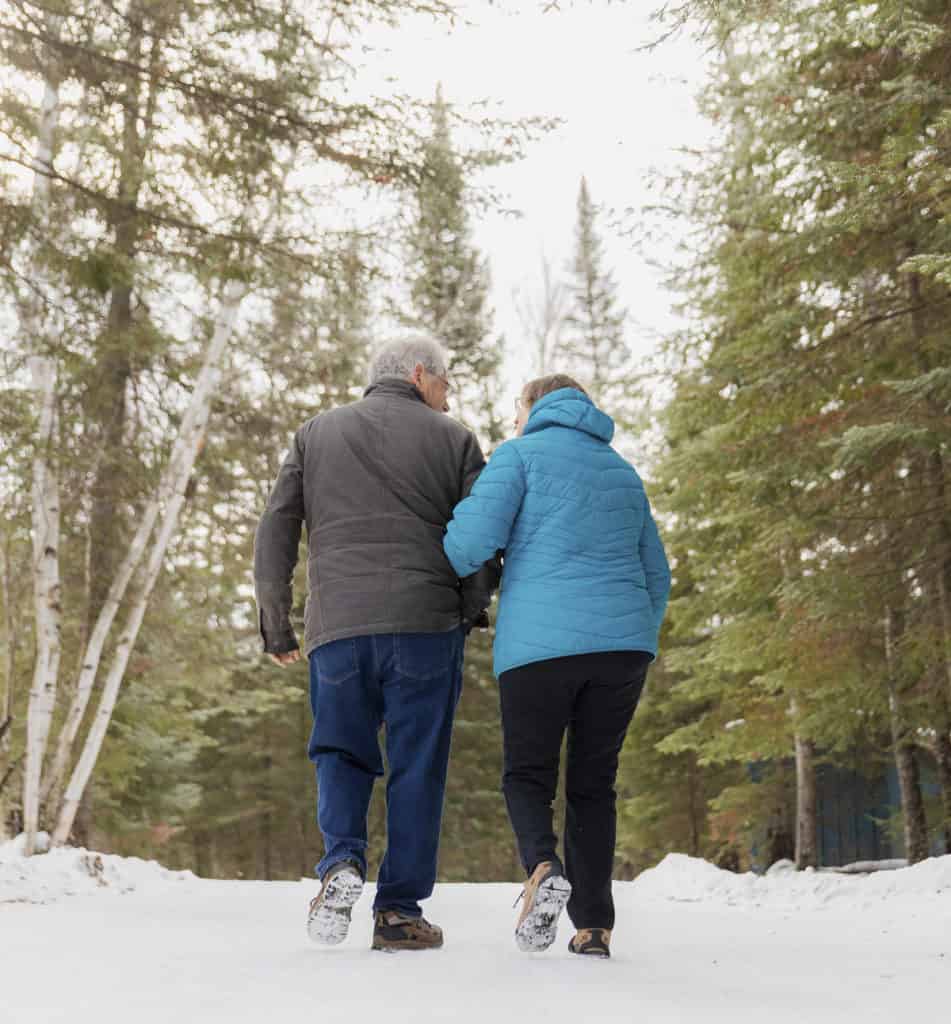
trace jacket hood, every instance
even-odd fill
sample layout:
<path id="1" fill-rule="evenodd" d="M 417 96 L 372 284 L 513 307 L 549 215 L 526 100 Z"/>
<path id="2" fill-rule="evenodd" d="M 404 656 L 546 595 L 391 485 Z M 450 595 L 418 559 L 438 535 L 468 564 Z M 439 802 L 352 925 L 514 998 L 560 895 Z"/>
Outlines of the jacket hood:
<path id="1" fill-rule="evenodd" d="M 607 443 L 612 441 L 615 431 L 615 424 L 611 417 L 597 408 L 591 399 L 582 392 L 573 388 L 563 388 L 550 393 L 535 403 L 524 430 L 524 434 L 530 434 L 550 426 L 561 426 L 579 430 Z"/>

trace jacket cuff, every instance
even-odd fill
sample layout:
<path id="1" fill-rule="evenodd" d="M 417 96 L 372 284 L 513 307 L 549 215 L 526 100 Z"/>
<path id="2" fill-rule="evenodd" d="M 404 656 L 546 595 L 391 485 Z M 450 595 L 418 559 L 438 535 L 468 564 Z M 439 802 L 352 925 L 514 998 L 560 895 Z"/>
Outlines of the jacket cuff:
<path id="1" fill-rule="evenodd" d="M 263 649 L 263 653 L 279 655 L 290 653 L 301 648 L 293 630 L 292 632 L 281 634 L 261 634 Z"/>
<path id="2" fill-rule="evenodd" d="M 265 616 L 263 610 L 259 609 L 258 617 L 259 625 L 259 635 L 261 639 L 263 654 L 286 654 L 299 649 L 299 644 L 293 628 L 274 630 L 266 630 L 264 623 Z"/>

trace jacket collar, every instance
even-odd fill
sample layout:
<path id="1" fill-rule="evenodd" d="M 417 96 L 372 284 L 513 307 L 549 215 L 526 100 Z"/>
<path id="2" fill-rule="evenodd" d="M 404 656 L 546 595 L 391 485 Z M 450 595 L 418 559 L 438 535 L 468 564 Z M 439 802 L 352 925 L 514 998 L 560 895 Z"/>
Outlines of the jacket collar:
<path id="1" fill-rule="evenodd" d="M 422 395 L 413 383 L 400 377 L 384 377 L 365 389 L 364 397 L 374 396 L 385 396 L 390 395 L 410 399 L 414 399 L 425 402 Z"/>

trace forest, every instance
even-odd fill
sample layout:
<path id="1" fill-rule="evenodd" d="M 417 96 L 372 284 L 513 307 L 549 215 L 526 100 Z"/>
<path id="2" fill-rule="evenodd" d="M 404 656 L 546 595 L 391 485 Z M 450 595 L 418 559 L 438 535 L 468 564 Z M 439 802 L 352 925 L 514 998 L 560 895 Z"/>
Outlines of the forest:
<path id="1" fill-rule="evenodd" d="M 319 857 L 306 668 L 279 671 L 261 654 L 251 580 L 253 532 L 293 431 L 314 413 L 360 397 L 373 347 L 402 330 L 425 329 L 450 353 L 455 415 L 476 431 L 487 453 L 510 433 L 508 356 L 529 351 L 534 372 L 572 372 L 618 423 L 620 450 L 636 450 L 673 570 L 674 587 L 657 659 L 621 758 L 617 878 L 631 878 L 676 851 L 740 870 L 788 858 L 801 868 L 896 856 L 915 862 L 951 850 L 951 160 L 951 4 L 937 0 L 679 0 L 656 11 L 656 48 L 674 33 L 695 33 L 709 62 L 699 103 L 713 140 L 654 183 L 655 203 L 616 216 L 598 204 L 595 173 L 577 183 L 572 265 L 546 269 L 544 293 L 521 302 L 523 333 L 503 337 L 493 318 L 491 259 L 474 244 L 473 224 L 498 198 L 483 183 L 490 169 L 516 161 L 554 126 L 545 116 L 512 122 L 454 107 L 437 87 L 426 97 L 353 100 L 347 86 L 367 27 L 423 14 L 452 23 L 456 6 L 436 0 L 361 0 L 310 5 L 297 0 L 8 0 L 0 5 L 0 608 L 0 831 L 147 858 L 209 877 L 276 879 L 310 876 Z M 499 788 L 501 742 L 490 630 L 470 637 L 450 770 L 439 872 L 445 881 L 511 881 L 520 871 Z M 678 240 L 664 273 L 680 319 L 647 363 L 637 355 L 603 238 L 620 230 L 640 260 Z M 385 808 L 378 792 L 371 813 L 371 857 L 382 853 Z M 303 618 L 304 573 L 294 587 Z"/>

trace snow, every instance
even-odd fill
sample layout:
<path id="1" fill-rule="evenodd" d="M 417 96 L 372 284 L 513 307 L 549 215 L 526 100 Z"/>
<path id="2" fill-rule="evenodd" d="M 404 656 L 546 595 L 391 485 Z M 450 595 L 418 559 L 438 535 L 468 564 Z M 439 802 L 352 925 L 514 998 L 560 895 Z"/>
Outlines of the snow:
<path id="1" fill-rule="evenodd" d="M 105 890 L 116 893 L 129 893 L 140 887 L 162 883 L 179 882 L 196 878 L 191 872 L 172 872 L 154 862 L 97 853 L 80 848 L 60 848 L 29 858 L 23 857 L 24 839 L 22 835 L 11 841 L 0 843 L 0 905 L 13 902 L 36 904 L 48 903 L 62 897 Z M 48 833 L 39 833 L 37 849 L 48 850 L 49 838 Z"/>
<path id="2" fill-rule="evenodd" d="M 317 891 L 315 882 L 210 882 L 149 863 L 74 850 L 56 851 L 25 861 L 13 843 L 0 846 L 0 1018 L 4 1024 L 175 1024 L 301 1020 L 427 1024 L 433 1022 L 581 1024 L 585 1022 L 744 1024 L 756 1022 L 811 1024 L 892 1021 L 898 1016 L 941 1019 L 951 990 L 951 856 L 865 877 L 777 869 L 766 877 L 728 874 L 702 861 L 674 854 L 632 883 L 615 884 L 618 917 L 611 961 L 585 961 L 567 954 L 570 926 L 564 918 L 556 946 L 544 954 L 520 954 L 513 943 L 515 884 L 440 885 L 426 907 L 426 915 L 446 929 L 446 947 L 435 952 L 385 954 L 370 952 L 372 885 L 356 908 L 350 936 L 342 946 L 327 949 L 310 945 L 304 931 L 308 899 Z M 89 873 L 86 859 L 101 857 L 102 869 Z"/>
<path id="3" fill-rule="evenodd" d="M 642 873 L 632 884 L 639 898 L 646 901 L 664 900 L 756 908 L 767 907 L 783 910 L 818 909 L 834 905 L 859 911 L 883 902 L 896 900 L 909 907 L 936 900 L 951 914 L 951 856 L 930 859 L 911 867 L 862 875 L 810 870 L 798 873 L 790 861 L 779 862 L 765 875 L 731 873 L 706 862 L 680 854 L 670 854 L 656 867 Z"/>

